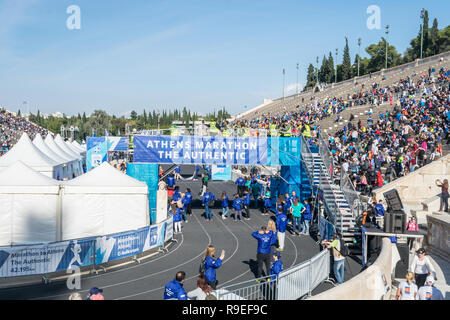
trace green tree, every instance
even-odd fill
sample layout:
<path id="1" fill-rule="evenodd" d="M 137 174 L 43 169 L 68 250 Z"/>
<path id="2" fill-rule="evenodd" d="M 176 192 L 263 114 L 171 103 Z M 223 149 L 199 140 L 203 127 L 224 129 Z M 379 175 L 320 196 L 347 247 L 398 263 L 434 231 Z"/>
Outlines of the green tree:
<path id="1" fill-rule="evenodd" d="M 134 121 L 138 120 L 137 119 L 137 115 L 136 111 L 132 110 L 130 114 L 130 118 Z"/>
<path id="2" fill-rule="evenodd" d="M 368 66 L 368 72 L 375 72 L 385 68 L 386 52 L 386 42 L 383 37 L 382 40 L 377 44 L 372 44 L 366 48 L 366 52 L 370 55 L 370 60 Z M 398 54 L 395 47 L 389 44 L 388 49 L 388 69 L 395 66 L 401 64 L 402 58 L 400 54 Z"/>
<path id="3" fill-rule="evenodd" d="M 445 28 L 439 31 L 438 34 L 438 49 L 439 47 L 438 53 L 440 53 L 450 51 L 450 25 Z"/>
<path id="4" fill-rule="evenodd" d="M 326 83 L 330 83 L 334 82 L 335 74 L 335 68 L 333 56 L 330 50 L 329 55 L 327 62 L 328 62 L 327 67 L 326 75 L 325 77 Z"/>
<path id="5" fill-rule="evenodd" d="M 344 49 L 343 58 L 342 69 L 341 74 L 342 72 L 341 79 L 342 80 L 346 80 L 352 78 L 352 70 L 350 54 L 349 50 L 348 41 L 347 37 L 345 37 L 345 41 L 346 43 Z"/>
<path id="6" fill-rule="evenodd" d="M 321 66 L 319 70 L 319 82 L 326 82 L 327 76 L 326 78 L 326 74 L 328 70 L 328 62 L 325 55 L 324 54 Z"/>
<path id="7" fill-rule="evenodd" d="M 314 65 L 310 63 L 308 67 L 307 74 L 307 82 L 305 88 L 305 89 L 308 88 L 313 87 L 316 83 L 316 75 Z"/>
<path id="8" fill-rule="evenodd" d="M 433 25 L 429 32 L 430 34 L 430 42 L 427 54 L 429 56 L 433 55 L 438 54 L 439 50 L 438 35 L 439 34 L 438 23 L 437 19 L 435 18 L 433 21 Z"/>

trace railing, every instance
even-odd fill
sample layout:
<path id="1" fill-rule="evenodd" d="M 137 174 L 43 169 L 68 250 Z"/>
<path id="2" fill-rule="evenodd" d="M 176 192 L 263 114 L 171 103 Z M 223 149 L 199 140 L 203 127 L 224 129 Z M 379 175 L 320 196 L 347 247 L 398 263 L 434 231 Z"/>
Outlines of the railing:
<path id="1" fill-rule="evenodd" d="M 362 208 L 362 203 L 359 197 L 359 193 L 356 190 L 352 182 L 347 174 L 342 171 L 341 170 L 340 186 L 341 190 L 343 193 L 349 205 L 353 215 L 353 218 L 355 218 L 361 214 L 363 209 Z"/>
<path id="2" fill-rule="evenodd" d="M 272 276 L 268 276 L 231 285 L 219 288 L 216 292 L 218 300 L 296 300 L 301 298 L 306 295 L 311 296 L 312 291 L 321 283 L 329 279 L 330 269 L 330 254 L 329 250 L 323 250 L 312 258 L 300 264 L 281 272 L 278 277 Z"/>

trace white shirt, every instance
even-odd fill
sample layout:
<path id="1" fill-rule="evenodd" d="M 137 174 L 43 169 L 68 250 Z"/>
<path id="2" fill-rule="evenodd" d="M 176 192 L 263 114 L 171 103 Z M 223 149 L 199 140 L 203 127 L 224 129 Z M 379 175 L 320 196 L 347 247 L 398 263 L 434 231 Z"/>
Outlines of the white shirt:
<path id="1" fill-rule="evenodd" d="M 399 300 L 416 300 L 415 294 L 416 295 L 418 291 L 417 285 L 414 283 L 409 284 L 407 281 L 402 281 L 397 288 L 401 290 L 401 299 Z"/>
<path id="2" fill-rule="evenodd" d="M 428 257 L 426 255 L 422 261 L 420 261 L 417 255 L 415 255 L 412 263 L 410 269 L 410 271 L 415 273 L 416 274 L 421 274 L 434 273 L 436 272 Z"/>
<path id="3" fill-rule="evenodd" d="M 442 292 L 438 289 L 432 286 L 431 286 L 426 285 L 421 287 L 418 291 L 417 300 L 444 300 L 444 298 Z"/>
<path id="4" fill-rule="evenodd" d="M 198 287 L 198 288 L 187 293 L 187 297 L 191 300 L 205 300 L 205 299 L 207 295 L 202 289 Z M 211 294 L 215 293 L 212 290 Z"/>

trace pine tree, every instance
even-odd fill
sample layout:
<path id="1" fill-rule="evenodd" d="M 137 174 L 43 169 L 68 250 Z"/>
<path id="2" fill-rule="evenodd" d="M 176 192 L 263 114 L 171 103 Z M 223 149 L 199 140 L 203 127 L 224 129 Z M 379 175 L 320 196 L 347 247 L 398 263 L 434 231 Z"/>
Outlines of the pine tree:
<path id="1" fill-rule="evenodd" d="M 305 88 L 308 87 L 308 88 L 313 87 L 316 83 L 316 75 L 314 65 L 310 63 L 308 67 L 307 74 L 307 83 L 305 87 Z"/>
<path id="2" fill-rule="evenodd" d="M 326 74 L 327 70 L 328 62 L 325 55 L 323 57 L 322 64 L 319 70 L 319 82 L 326 82 Z"/>
<path id="3" fill-rule="evenodd" d="M 430 34 L 430 40 L 428 52 L 428 55 L 433 55 L 438 54 L 439 50 L 438 41 L 438 35 L 439 31 L 438 26 L 438 22 L 436 18 L 433 21 L 433 25 L 429 32 Z"/>
<path id="4" fill-rule="evenodd" d="M 348 41 L 347 37 L 345 37 L 345 41 L 346 43 L 344 48 L 343 59 L 341 74 L 341 80 L 346 80 L 351 78 L 352 77 L 352 73 L 351 60 L 349 50 Z"/>
<path id="5" fill-rule="evenodd" d="M 334 82 L 334 76 L 335 72 L 334 70 L 335 66 L 334 65 L 334 60 L 331 51 L 329 53 L 328 62 L 328 66 L 326 74 L 326 81 L 327 83 L 331 83 Z"/>
<path id="6" fill-rule="evenodd" d="M 427 55 L 427 51 L 430 46 L 429 27 L 429 21 L 428 12 L 426 9 L 424 15 L 423 35 L 423 57 L 426 57 Z"/>

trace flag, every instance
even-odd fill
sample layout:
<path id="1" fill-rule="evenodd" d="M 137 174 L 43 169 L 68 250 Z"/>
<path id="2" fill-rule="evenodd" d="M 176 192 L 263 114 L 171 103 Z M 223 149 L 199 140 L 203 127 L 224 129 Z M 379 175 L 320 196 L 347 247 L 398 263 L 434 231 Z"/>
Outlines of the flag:
<path id="1" fill-rule="evenodd" d="M 95 134 L 95 130 L 93 127 L 92 132 L 93 137 L 97 136 Z"/>
<path id="2" fill-rule="evenodd" d="M 108 137 L 109 135 L 109 133 L 107 129 L 105 129 L 105 137 Z"/>

